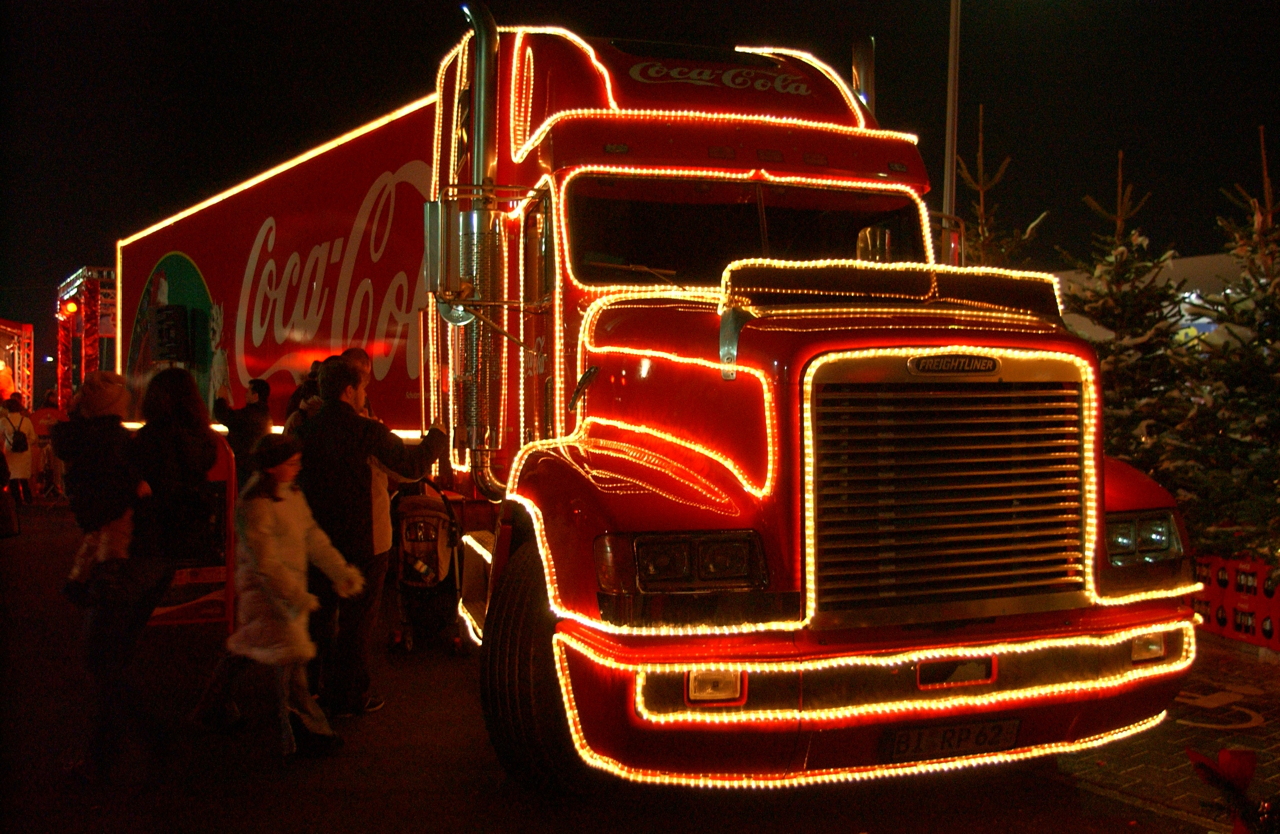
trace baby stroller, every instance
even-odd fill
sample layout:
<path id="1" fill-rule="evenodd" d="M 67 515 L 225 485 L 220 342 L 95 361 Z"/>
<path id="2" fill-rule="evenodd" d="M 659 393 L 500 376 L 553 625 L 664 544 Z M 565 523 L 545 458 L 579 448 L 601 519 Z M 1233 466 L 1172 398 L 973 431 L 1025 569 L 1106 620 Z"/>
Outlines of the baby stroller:
<path id="1" fill-rule="evenodd" d="M 392 504 L 397 536 L 392 568 L 398 600 L 398 624 L 391 632 L 389 648 L 407 653 L 429 641 L 439 639 L 450 651 L 459 651 L 463 643 L 457 625 L 458 593 L 455 564 L 460 531 L 451 507 L 438 487 L 428 479 L 402 485 Z"/>

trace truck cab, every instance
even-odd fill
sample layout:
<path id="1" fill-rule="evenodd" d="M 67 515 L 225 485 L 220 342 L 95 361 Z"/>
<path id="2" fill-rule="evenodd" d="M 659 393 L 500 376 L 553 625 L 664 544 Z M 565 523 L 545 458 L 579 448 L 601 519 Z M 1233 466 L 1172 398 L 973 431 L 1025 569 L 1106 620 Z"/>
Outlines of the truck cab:
<path id="1" fill-rule="evenodd" d="M 723 786 L 795 785 L 942 770 L 1088 748 L 1157 724 L 1194 655 L 1191 570 L 1177 511 L 1168 493 L 1102 452 L 1099 366 L 1091 347 L 1065 330 L 1053 275 L 939 264 L 933 250 L 924 167 L 912 136 L 882 129 L 838 74 L 811 56 L 781 48 L 718 49 L 576 37 L 564 31 L 489 28 L 481 21 L 441 68 L 441 124 L 438 201 L 426 211 L 431 286 L 445 338 L 432 339 L 441 376 L 463 384 L 441 395 L 466 437 L 454 462 L 499 509 L 493 533 L 463 550 L 461 611 L 482 643 L 482 694 L 494 746 L 511 772 L 554 781 L 584 765 L 633 781 Z"/>
<path id="2" fill-rule="evenodd" d="M 1158 724 L 1194 657 L 1193 578 L 1185 531 L 1171 495 L 1103 451 L 1098 357 L 1063 325 L 1057 279 L 1045 273 L 943 264 L 934 249 L 925 170 L 913 135 L 880 127 L 851 84 L 813 55 L 778 46 L 715 48 L 584 37 L 554 27 L 498 27 L 481 6 L 469 7 L 470 32 L 441 60 L 433 93 L 119 242 L 116 275 L 127 337 L 117 343 L 117 363 L 141 383 L 160 364 L 186 363 L 208 395 L 264 377 L 277 386 L 301 379 L 311 362 L 358 344 L 371 354 L 378 415 L 409 441 L 437 420 L 451 431 L 451 454 L 432 474 L 450 503 L 412 530 L 423 577 L 454 583 L 461 620 L 480 644 L 481 697 L 493 746 L 510 773 L 562 787 L 599 774 L 642 782 L 721 787 L 808 785 L 949 770 L 1090 748 Z"/>

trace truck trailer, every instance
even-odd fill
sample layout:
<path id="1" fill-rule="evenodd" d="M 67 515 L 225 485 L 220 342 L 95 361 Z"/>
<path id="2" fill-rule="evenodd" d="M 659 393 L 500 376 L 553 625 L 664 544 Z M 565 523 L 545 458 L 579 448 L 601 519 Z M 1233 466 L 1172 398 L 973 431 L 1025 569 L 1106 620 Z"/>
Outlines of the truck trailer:
<path id="1" fill-rule="evenodd" d="M 388 426 L 411 438 L 439 419 L 451 428 L 452 451 L 433 473 L 462 528 L 454 539 L 418 524 L 403 535 L 437 555 L 480 653 L 480 694 L 491 741 L 507 771 L 536 783 L 566 786 L 607 773 L 630 781 L 714 787 L 778 787 L 928 773 L 1079 751 L 1158 725 L 1195 656 L 1194 574 L 1175 500 L 1146 476 L 1103 453 L 1098 357 L 1064 326 L 1054 275 L 938 262 L 924 193 L 930 188 L 914 135 L 881 128 L 851 83 L 811 54 L 776 46 L 725 48 L 581 37 L 561 28 L 497 26 L 482 6 L 467 6 L 470 29 L 440 63 L 433 93 L 119 242 L 116 256 L 122 326 L 118 365 L 138 381 L 167 363 L 189 366 L 211 399 L 224 383 L 239 395 L 255 377 L 288 391 L 316 360 L 361 345 L 373 356 L 373 400 Z"/>

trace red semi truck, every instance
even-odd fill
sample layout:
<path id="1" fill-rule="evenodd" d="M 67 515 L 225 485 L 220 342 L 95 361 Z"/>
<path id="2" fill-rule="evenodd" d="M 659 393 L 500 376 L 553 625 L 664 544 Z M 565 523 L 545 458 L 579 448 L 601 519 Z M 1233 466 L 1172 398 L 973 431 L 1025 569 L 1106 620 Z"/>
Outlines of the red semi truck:
<path id="1" fill-rule="evenodd" d="M 435 93 L 118 243 L 120 366 L 140 380 L 163 363 L 185 362 L 212 397 L 223 382 L 239 395 L 253 377 L 288 391 L 313 361 L 358 344 L 372 353 L 379 415 L 408 437 L 438 418 L 453 428 L 452 457 L 436 474 L 465 520 L 457 550 L 443 552 L 460 597 L 458 612 L 481 643 L 481 696 L 493 746 L 511 773 L 554 782 L 597 769 L 629 780 L 705 786 L 782 786 L 932 772 L 1081 750 L 1157 725 L 1194 657 L 1193 579 L 1183 526 L 1169 493 L 1101 451 L 1099 364 L 1091 347 L 1064 329 L 1053 275 L 939 264 L 931 242 L 926 173 L 913 136 L 883 129 L 839 74 L 807 53 L 772 47 L 725 49 L 581 37 L 557 28 L 500 27 L 475 7 L 470 30 L 440 64 Z"/>

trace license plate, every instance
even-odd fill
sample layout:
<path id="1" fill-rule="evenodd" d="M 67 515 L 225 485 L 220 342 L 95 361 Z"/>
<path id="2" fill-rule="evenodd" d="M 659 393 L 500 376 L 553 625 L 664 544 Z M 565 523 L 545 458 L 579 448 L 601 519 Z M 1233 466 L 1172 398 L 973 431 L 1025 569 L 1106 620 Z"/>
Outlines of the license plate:
<path id="1" fill-rule="evenodd" d="M 897 762 L 944 758 L 992 752 L 1009 749 L 1016 745 L 1019 720 L 1008 720 L 903 730 L 895 732 L 890 753 L 890 761 Z"/>

